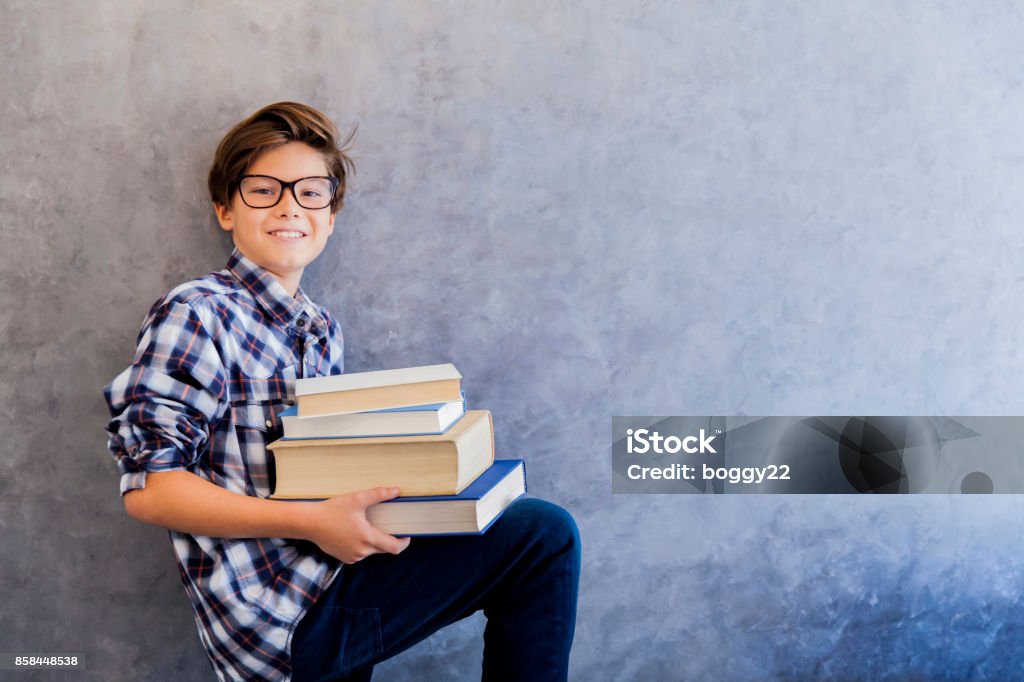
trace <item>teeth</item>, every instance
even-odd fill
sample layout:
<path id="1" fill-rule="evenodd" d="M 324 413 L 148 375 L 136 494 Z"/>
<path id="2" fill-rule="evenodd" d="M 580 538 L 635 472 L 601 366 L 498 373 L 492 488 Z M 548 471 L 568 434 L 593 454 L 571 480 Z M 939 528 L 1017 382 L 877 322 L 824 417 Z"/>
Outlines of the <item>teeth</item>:
<path id="1" fill-rule="evenodd" d="M 304 235 L 300 232 L 296 231 L 275 231 L 270 234 L 274 235 L 287 238 L 300 238 Z"/>

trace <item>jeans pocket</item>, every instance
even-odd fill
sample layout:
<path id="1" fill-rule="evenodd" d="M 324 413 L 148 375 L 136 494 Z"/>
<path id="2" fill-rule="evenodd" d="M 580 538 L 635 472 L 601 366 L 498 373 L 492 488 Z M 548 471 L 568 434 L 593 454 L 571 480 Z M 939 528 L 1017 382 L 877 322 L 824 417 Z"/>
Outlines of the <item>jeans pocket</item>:
<path id="1" fill-rule="evenodd" d="M 351 609 L 340 607 L 324 607 L 316 613 L 315 623 L 310 624 L 300 622 L 301 641 L 293 642 L 292 651 L 293 679 L 297 682 L 317 682 L 347 675 L 375 660 L 383 651 L 379 610 L 375 608 Z"/>

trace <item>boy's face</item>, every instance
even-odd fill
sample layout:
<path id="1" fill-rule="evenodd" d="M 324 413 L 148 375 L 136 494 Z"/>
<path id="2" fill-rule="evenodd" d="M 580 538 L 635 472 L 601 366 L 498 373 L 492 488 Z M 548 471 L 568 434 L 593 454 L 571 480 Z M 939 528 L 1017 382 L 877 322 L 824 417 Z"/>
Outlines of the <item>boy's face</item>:
<path id="1" fill-rule="evenodd" d="M 233 234 L 234 244 L 243 255 L 275 276 L 294 297 L 305 267 L 319 256 L 325 247 L 328 238 L 333 232 L 335 216 L 330 207 L 314 210 L 304 208 L 298 204 L 291 189 L 285 189 L 278 203 L 271 208 L 253 208 L 245 204 L 237 191 L 233 194 L 229 208 L 214 204 L 220 226 Z M 290 142 L 259 155 L 246 174 L 271 176 L 285 182 L 307 177 L 329 175 L 325 162 L 317 151 L 302 142 Z"/>

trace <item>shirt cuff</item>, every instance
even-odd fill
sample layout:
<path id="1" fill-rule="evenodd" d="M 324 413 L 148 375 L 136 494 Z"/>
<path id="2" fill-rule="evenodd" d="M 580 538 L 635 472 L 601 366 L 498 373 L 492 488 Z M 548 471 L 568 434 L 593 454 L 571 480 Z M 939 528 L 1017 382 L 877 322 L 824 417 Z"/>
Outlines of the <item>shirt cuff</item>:
<path id="1" fill-rule="evenodd" d="M 120 492 L 122 496 L 131 490 L 145 488 L 147 475 L 151 471 L 142 470 L 142 471 L 126 473 L 121 475 L 120 482 Z M 161 473 L 165 471 L 183 471 L 188 470 L 180 466 L 173 466 L 168 468 L 154 469 L 152 473 Z"/>
<path id="2" fill-rule="evenodd" d="M 122 474 L 120 481 L 120 493 L 122 496 L 130 490 L 139 489 L 143 489 L 145 486 L 147 471 L 134 472 Z"/>
<path id="3" fill-rule="evenodd" d="M 187 470 L 186 463 L 183 458 L 180 450 L 174 447 L 169 447 L 157 450 L 149 450 L 143 445 L 132 451 L 132 456 L 125 455 L 120 458 L 119 467 L 121 472 L 120 485 L 120 492 L 122 496 L 131 489 L 145 489 L 147 474 L 175 470 Z"/>

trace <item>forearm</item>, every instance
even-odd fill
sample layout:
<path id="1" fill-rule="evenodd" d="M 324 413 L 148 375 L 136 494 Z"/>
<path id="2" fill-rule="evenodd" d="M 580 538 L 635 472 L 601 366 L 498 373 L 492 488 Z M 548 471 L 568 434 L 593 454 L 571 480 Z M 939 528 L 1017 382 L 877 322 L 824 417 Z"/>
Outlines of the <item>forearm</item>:
<path id="1" fill-rule="evenodd" d="M 126 492 L 124 499 L 126 509 L 131 516 L 139 521 L 190 534 L 230 538 L 263 537 L 276 537 L 310 539 L 313 529 L 311 502 L 297 502 L 270 500 L 242 495 L 222 488 L 190 472 L 179 470 L 147 474 L 145 488 Z"/>

